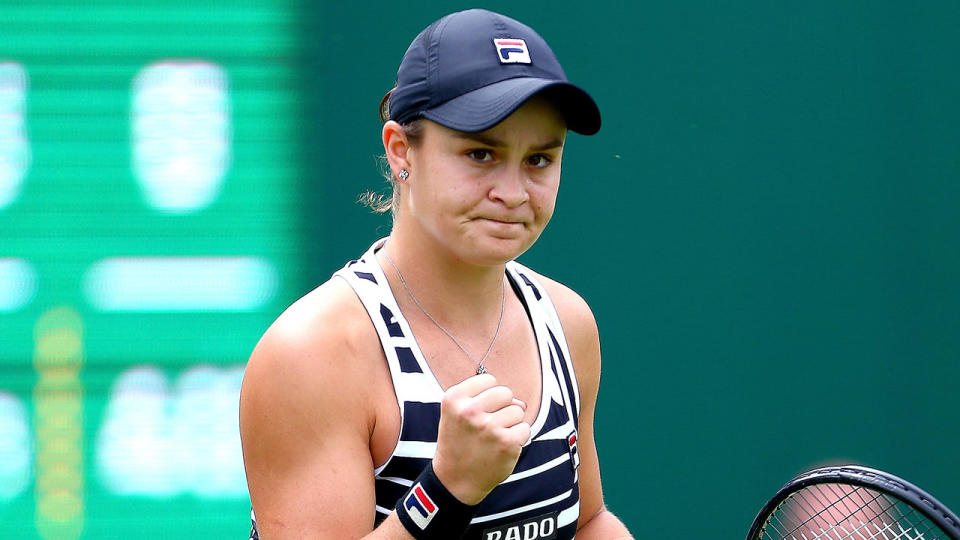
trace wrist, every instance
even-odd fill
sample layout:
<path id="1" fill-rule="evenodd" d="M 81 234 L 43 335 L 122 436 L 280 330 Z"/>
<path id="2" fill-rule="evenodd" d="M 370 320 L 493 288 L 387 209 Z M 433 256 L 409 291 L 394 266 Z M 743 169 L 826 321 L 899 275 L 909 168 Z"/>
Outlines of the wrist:
<path id="1" fill-rule="evenodd" d="M 466 479 L 465 475 L 452 472 L 444 465 L 447 463 L 437 456 L 431 463 L 436 478 L 442 483 L 446 490 L 454 496 L 459 501 L 467 505 L 477 505 L 484 499 L 489 492 L 478 489 L 470 482 Z"/>
<path id="2" fill-rule="evenodd" d="M 469 525 L 477 509 L 476 505 L 465 504 L 447 489 L 437 476 L 431 462 L 413 483 L 412 487 L 397 502 L 395 512 L 406 530 L 417 540 L 444 540 L 452 538 L 459 538 Z"/>

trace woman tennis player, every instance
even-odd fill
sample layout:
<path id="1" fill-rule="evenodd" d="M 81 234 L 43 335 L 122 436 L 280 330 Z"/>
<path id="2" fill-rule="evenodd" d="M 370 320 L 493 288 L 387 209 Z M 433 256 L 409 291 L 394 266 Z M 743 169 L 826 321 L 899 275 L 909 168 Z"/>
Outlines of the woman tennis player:
<path id="1" fill-rule="evenodd" d="M 264 335 L 250 358 L 242 388 L 240 418 L 245 465 L 255 518 L 253 534 L 268 540 L 291 538 L 381 538 L 517 540 L 631 538 L 625 526 L 604 507 L 593 427 L 600 372 L 600 350 L 596 322 L 586 303 L 572 290 L 513 261 L 536 241 L 553 214 L 559 185 L 564 144 L 568 130 L 590 135 L 600 128 L 600 114 L 591 96 L 569 82 L 549 46 L 532 29 L 510 18 L 484 10 L 469 10 L 442 17 L 416 37 L 403 57 L 395 87 L 381 105 L 382 139 L 393 185 L 391 233 L 284 312 Z"/>

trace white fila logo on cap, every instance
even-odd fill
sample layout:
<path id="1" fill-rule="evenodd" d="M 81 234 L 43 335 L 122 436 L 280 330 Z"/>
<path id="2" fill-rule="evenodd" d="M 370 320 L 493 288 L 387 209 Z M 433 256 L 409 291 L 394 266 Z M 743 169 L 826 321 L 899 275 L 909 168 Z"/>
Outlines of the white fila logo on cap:
<path id="1" fill-rule="evenodd" d="M 530 64 L 531 62 L 528 48 L 524 40 L 512 38 L 494 38 L 493 41 L 497 50 L 499 61 L 504 64 L 509 63 L 519 63 Z"/>

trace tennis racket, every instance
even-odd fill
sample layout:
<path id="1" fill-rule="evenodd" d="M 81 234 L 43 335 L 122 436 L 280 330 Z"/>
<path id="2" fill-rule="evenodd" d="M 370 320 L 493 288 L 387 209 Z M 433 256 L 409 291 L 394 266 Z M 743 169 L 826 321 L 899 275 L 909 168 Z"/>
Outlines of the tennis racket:
<path id="1" fill-rule="evenodd" d="M 759 512 L 750 529 L 746 540 L 960 540 L 960 521 L 954 513 L 930 495 L 907 481 L 882 471 L 859 466 L 847 466 L 819 468 L 802 474 L 785 484 Z"/>

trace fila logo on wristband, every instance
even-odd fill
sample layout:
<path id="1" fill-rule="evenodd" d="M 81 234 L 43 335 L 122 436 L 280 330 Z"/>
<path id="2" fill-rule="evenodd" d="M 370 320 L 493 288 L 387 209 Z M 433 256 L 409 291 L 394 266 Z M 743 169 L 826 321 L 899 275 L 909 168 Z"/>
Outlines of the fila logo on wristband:
<path id="1" fill-rule="evenodd" d="M 497 50 L 499 60 L 502 64 L 515 63 L 531 64 L 531 61 L 528 48 L 524 40 L 508 38 L 509 39 L 495 38 L 493 41 Z"/>
<path id="2" fill-rule="evenodd" d="M 425 530 L 429 524 L 436 515 L 439 509 L 432 499 L 428 496 L 419 481 L 411 490 L 404 501 L 404 506 L 409 516 L 420 529 Z"/>

